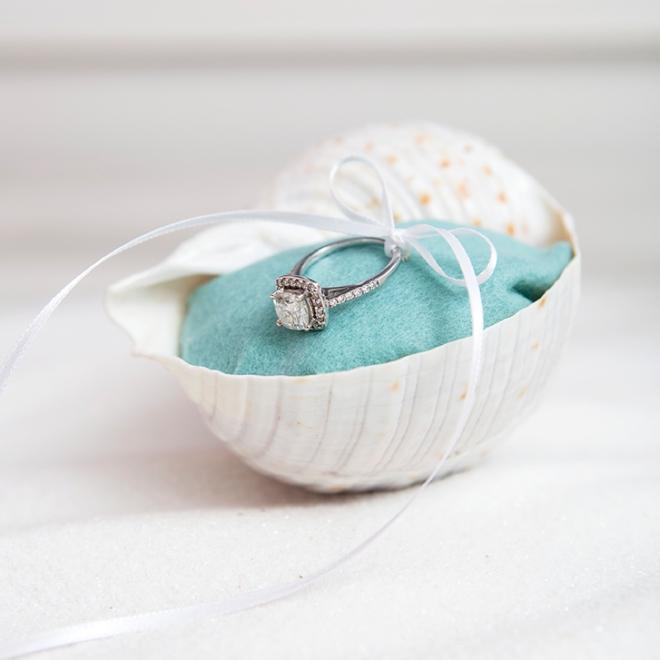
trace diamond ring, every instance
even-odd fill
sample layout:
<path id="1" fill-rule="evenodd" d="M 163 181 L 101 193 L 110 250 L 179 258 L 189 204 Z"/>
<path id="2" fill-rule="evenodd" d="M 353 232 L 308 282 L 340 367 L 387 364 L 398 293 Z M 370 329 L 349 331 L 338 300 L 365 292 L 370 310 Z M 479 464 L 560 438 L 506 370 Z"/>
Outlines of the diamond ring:
<path id="1" fill-rule="evenodd" d="M 378 287 L 388 278 L 401 262 L 402 256 L 401 249 L 395 245 L 392 249 L 390 261 L 386 267 L 374 276 L 356 284 L 334 287 L 321 287 L 319 283 L 302 275 L 303 271 L 322 258 L 336 251 L 350 247 L 372 243 L 384 245 L 385 239 L 368 237 L 358 237 L 345 239 L 320 247 L 306 256 L 294 266 L 289 275 L 278 277 L 276 281 L 276 291 L 270 294 L 278 317 L 277 325 L 293 330 L 324 329 L 328 322 L 327 309 L 362 295 Z"/>

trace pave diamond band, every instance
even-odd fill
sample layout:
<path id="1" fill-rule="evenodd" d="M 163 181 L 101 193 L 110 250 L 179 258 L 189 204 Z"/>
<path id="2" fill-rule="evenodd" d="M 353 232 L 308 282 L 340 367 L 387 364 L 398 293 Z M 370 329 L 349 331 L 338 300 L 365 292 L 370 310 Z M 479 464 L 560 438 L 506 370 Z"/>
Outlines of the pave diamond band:
<path id="1" fill-rule="evenodd" d="M 393 246 L 390 261 L 385 268 L 371 278 L 355 284 L 336 287 L 322 287 L 315 281 L 303 276 L 303 271 L 322 258 L 339 250 L 368 243 L 384 245 L 385 239 L 368 237 L 358 237 L 337 241 L 321 247 L 313 251 L 296 264 L 288 275 L 278 277 L 276 281 L 276 291 L 271 294 L 278 318 L 277 325 L 293 330 L 323 329 L 328 323 L 327 309 L 365 294 L 380 286 L 392 273 L 401 262 L 402 256 L 400 248 Z"/>

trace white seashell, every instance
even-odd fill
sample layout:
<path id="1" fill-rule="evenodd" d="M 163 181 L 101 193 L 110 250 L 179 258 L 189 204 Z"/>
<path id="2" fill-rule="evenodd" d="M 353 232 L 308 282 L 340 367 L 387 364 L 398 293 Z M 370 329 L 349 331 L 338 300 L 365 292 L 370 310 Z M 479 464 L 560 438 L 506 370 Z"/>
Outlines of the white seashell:
<path id="1" fill-rule="evenodd" d="M 207 277 L 237 269 L 282 249 L 323 240 L 326 232 L 266 223 L 214 227 L 190 239 L 162 264 L 112 286 L 107 295 L 108 313 L 134 338 L 136 354 L 156 359 L 179 378 L 186 392 L 199 406 L 211 430 L 255 469 L 286 481 L 321 491 L 359 490 L 402 487 L 426 478 L 436 465 L 457 422 L 466 392 L 471 356 L 470 337 L 384 364 L 306 377 L 231 375 L 188 364 L 178 357 L 178 341 L 188 294 Z M 350 153 L 365 153 L 379 164 L 392 191 L 393 207 L 400 219 L 435 217 L 476 224 L 510 234 L 539 247 L 561 239 L 571 241 L 575 256 L 557 281 L 539 301 L 485 330 L 483 368 L 475 405 L 462 438 L 441 474 L 463 468 L 482 456 L 532 409 L 557 362 L 573 319 L 579 295 L 580 255 L 572 219 L 534 179 L 485 142 L 455 130 L 426 123 L 370 127 L 319 144 L 278 178 L 260 206 L 329 214 L 338 213 L 328 191 L 327 174 L 336 160 Z M 378 186 L 369 170 L 357 168 L 341 189 L 346 201 L 364 212 L 379 213 Z"/>

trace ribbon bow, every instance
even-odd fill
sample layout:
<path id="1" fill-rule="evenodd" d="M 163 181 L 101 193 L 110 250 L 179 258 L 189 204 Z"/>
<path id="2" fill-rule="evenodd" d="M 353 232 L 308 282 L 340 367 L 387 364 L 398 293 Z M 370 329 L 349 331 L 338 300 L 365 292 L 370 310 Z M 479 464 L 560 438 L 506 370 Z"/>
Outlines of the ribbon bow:
<path id="1" fill-rule="evenodd" d="M 455 236 L 469 234 L 477 235 L 487 243 L 490 249 L 490 259 L 483 271 L 476 276 L 477 284 L 482 284 L 490 278 L 494 271 L 497 261 L 497 252 L 491 241 L 484 234 L 469 228 L 459 228 L 448 230 L 425 224 L 419 224 L 406 228 L 396 228 L 387 187 L 382 174 L 373 162 L 361 156 L 354 155 L 342 158 L 333 167 L 330 173 L 329 181 L 331 194 L 337 206 L 347 218 L 355 223 L 362 235 L 386 238 L 385 252 L 390 257 L 392 247 L 396 245 L 401 249 L 404 255 L 408 254 L 413 247 L 434 271 L 454 284 L 468 287 L 466 270 L 474 272 L 470 261 L 470 268 L 464 268 L 463 255 L 469 260 L 462 246 Z M 356 211 L 344 203 L 335 190 L 335 179 L 341 167 L 350 162 L 363 163 L 373 170 L 378 178 L 381 188 L 381 218 L 377 219 Z M 452 249 L 464 274 L 464 279 L 454 278 L 446 274 L 429 251 L 419 240 L 439 235 L 443 237 Z"/>

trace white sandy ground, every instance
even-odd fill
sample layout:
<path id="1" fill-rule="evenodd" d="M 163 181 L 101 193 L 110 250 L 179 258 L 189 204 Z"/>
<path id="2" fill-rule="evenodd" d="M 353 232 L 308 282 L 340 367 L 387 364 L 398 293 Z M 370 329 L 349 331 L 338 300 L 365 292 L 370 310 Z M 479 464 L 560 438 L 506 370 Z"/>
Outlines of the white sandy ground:
<path id="1" fill-rule="evenodd" d="M 416 504 L 389 532 L 349 565 L 304 592 L 277 603 L 222 618 L 78 645 L 39 655 L 53 659 L 288 658 L 658 658 L 660 644 L 660 318 L 657 283 L 640 287 L 633 279 L 627 285 L 602 282 L 586 285 L 581 311 L 570 347 L 542 406 L 479 466 L 432 485 Z M 103 317 L 98 295 L 78 294 L 61 308 L 34 345 L 0 403 L 0 640 L 84 621 L 205 602 L 293 579 L 337 558 L 386 520 L 410 497 L 413 491 L 330 497 L 307 493 L 253 473 L 211 436 L 173 378 L 155 364 L 129 357 L 129 341 Z M 4 353 L 38 309 L 39 300 L 6 299 L 0 305 L 0 352 Z"/>

